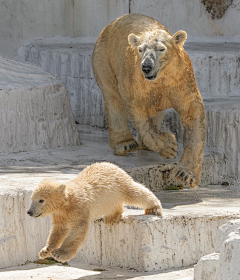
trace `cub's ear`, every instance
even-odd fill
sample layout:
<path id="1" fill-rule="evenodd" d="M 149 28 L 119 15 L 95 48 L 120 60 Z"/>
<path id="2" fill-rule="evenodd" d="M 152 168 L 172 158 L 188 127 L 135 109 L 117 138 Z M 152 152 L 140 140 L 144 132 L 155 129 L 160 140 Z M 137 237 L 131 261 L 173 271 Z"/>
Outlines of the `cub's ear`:
<path id="1" fill-rule="evenodd" d="M 128 41 L 130 45 L 134 48 L 137 48 L 138 44 L 139 37 L 132 33 L 128 35 Z"/>
<path id="2" fill-rule="evenodd" d="M 185 31 L 181 30 L 177 32 L 172 36 L 172 38 L 176 45 L 181 46 L 183 46 L 185 41 L 187 38 L 187 33 Z"/>
<path id="3" fill-rule="evenodd" d="M 64 193 L 66 186 L 67 185 L 61 184 L 58 190 L 59 190 L 60 193 Z"/>

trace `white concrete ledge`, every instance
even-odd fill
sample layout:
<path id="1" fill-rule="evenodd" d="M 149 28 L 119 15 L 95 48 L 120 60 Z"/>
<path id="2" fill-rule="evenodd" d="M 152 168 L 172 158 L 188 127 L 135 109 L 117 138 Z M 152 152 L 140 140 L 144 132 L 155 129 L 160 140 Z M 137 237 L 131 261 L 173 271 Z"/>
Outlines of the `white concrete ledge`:
<path id="1" fill-rule="evenodd" d="M 240 219 L 237 220 L 233 220 L 219 227 L 217 234 L 217 240 L 215 249 L 216 253 L 202 257 L 198 262 L 194 269 L 194 280 L 206 280 L 210 279 L 217 280 L 235 280 L 239 279 L 240 271 L 239 262 L 240 252 Z"/>
<path id="2" fill-rule="evenodd" d="M 236 188 L 228 188 L 228 194 L 231 198 L 226 198 L 227 187 L 201 188 L 197 191 L 186 189 L 180 192 L 164 191 L 157 194 L 162 202 L 164 209 L 163 219 L 153 216 L 142 216 L 143 210 L 125 209 L 125 216 L 119 224 L 113 227 L 105 225 L 103 221 L 97 221 L 93 223 L 86 243 L 75 260 L 97 265 L 104 265 L 118 267 L 133 268 L 137 270 L 151 271 L 172 268 L 184 267 L 194 263 L 202 256 L 214 252 L 218 227 L 230 220 L 239 217 L 239 208 L 234 206 L 239 199 L 236 195 Z M 38 253 L 45 243 L 50 229 L 50 220 L 46 218 L 33 219 L 26 214 L 30 204 L 30 196 L 33 189 L 44 177 L 48 177 L 64 181 L 74 178 L 75 174 L 55 172 L 41 174 L 27 173 L 6 175 L 1 179 L 0 198 L 0 268 L 23 264 L 28 261 L 37 261 Z"/>
<path id="3" fill-rule="evenodd" d="M 82 250 L 78 253 L 77 260 L 92 264 L 108 266 L 115 266 L 134 269 L 141 271 L 149 271 L 160 270 L 183 267 L 196 263 L 199 258 L 207 253 L 213 252 L 215 244 L 217 228 L 235 215 L 215 213 L 210 216 L 209 214 L 184 213 L 178 214 L 173 211 L 164 211 L 172 213 L 166 215 L 161 219 L 153 216 L 149 217 L 143 216 L 127 216 L 117 225 L 113 227 L 106 226 L 103 221 L 95 222 L 89 235 L 87 242 Z"/>
<path id="4" fill-rule="evenodd" d="M 16 152 L 48 148 L 61 147 L 71 145 L 80 145 L 80 138 L 73 116 L 69 101 L 69 98 L 64 84 L 55 77 L 44 71 L 39 67 L 30 64 L 7 59 L 0 57 L 0 117 L 1 121 L 0 132 L 1 137 L 0 146 L 0 153 Z"/>

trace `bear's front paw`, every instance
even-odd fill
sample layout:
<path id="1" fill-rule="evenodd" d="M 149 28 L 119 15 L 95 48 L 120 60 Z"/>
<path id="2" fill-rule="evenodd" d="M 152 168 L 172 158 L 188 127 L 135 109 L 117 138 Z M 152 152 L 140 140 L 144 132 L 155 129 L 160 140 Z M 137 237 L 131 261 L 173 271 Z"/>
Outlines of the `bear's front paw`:
<path id="1" fill-rule="evenodd" d="M 167 132 L 163 132 L 161 135 L 161 140 L 162 140 L 164 144 L 164 148 L 159 151 L 159 154 L 163 157 L 168 159 L 172 159 L 176 157 L 177 155 L 178 146 L 176 140 L 175 136 L 172 134 Z"/>
<path id="2" fill-rule="evenodd" d="M 56 260 L 63 263 L 68 261 L 75 257 L 76 253 L 74 252 L 72 252 L 72 253 L 60 248 L 58 249 L 56 249 L 51 252 L 51 256 Z"/>
<path id="3" fill-rule="evenodd" d="M 117 144 L 115 147 L 114 152 L 113 150 L 114 154 L 121 156 L 125 156 L 128 153 L 139 149 L 138 147 L 138 143 L 134 140 L 128 140 L 130 141 L 125 141 Z"/>
<path id="4" fill-rule="evenodd" d="M 44 259 L 48 257 L 49 257 L 51 252 L 47 246 L 46 246 L 43 248 L 42 249 L 39 253 L 39 257 L 40 259 Z"/>
<path id="5" fill-rule="evenodd" d="M 176 180 L 179 181 L 185 185 L 191 188 L 195 189 L 199 187 L 198 181 L 195 175 L 190 171 L 189 171 L 182 167 L 177 167 L 172 171 L 175 173 L 173 173 Z"/>

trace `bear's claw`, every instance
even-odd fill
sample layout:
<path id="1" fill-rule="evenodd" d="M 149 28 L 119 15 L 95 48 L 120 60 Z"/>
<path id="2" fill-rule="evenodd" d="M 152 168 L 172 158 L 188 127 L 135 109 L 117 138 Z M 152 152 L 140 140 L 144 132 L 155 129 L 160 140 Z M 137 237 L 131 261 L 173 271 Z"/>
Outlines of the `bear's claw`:
<path id="1" fill-rule="evenodd" d="M 138 143 L 134 140 L 131 140 L 127 141 L 119 143 L 115 146 L 114 153 L 115 154 L 120 156 L 124 156 L 128 153 L 136 150 L 140 148 L 138 148 Z"/>
<path id="2" fill-rule="evenodd" d="M 174 176 L 177 181 L 180 181 L 187 186 L 191 188 L 192 188 L 196 189 L 198 186 L 197 180 L 195 175 L 190 171 L 186 171 L 184 168 L 184 171 L 181 167 L 180 169 L 176 167 L 177 170 L 174 172 L 175 174 Z"/>

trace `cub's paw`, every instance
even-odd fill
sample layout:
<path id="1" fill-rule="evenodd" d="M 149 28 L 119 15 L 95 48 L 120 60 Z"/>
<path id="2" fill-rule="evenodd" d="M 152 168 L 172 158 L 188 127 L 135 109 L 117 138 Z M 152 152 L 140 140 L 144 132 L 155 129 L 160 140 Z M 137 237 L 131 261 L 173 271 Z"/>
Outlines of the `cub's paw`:
<path id="1" fill-rule="evenodd" d="M 176 180 L 179 181 L 185 185 L 189 187 L 195 189 L 199 187 L 198 182 L 196 177 L 191 171 L 187 171 L 185 168 L 177 167 L 172 171 L 175 173 L 173 173 Z"/>
<path id="2" fill-rule="evenodd" d="M 104 217 L 104 222 L 109 225 L 114 225 L 118 223 L 119 223 L 120 220 L 122 215 L 120 214 L 117 215 L 109 216 Z"/>
<path id="3" fill-rule="evenodd" d="M 159 154 L 163 157 L 168 159 L 172 159 L 176 157 L 177 155 L 178 146 L 177 143 L 176 139 L 174 135 L 168 132 L 163 132 L 161 135 L 161 140 L 162 140 L 164 144 L 164 148 L 159 151 Z"/>
<path id="4" fill-rule="evenodd" d="M 138 143 L 134 140 L 128 140 L 130 141 L 125 141 L 120 143 L 116 145 L 114 150 L 114 154 L 121 156 L 125 156 L 128 153 L 133 151 L 138 150 Z"/>
<path id="5" fill-rule="evenodd" d="M 50 256 L 51 251 L 49 250 L 47 246 L 44 247 L 44 249 L 43 247 L 39 253 L 39 257 L 40 259 L 44 259 Z"/>
<path id="6" fill-rule="evenodd" d="M 56 260 L 63 263 L 68 261 L 75 257 L 76 253 L 74 252 L 69 252 L 63 249 L 59 248 L 60 249 L 56 249 L 51 252 L 51 256 Z"/>
<path id="7" fill-rule="evenodd" d="M 162 210 L 161 206 L 156 206 L 154 207 L 149 209 L 145 209 L 145 215 L 153 215 L 162 216 Z"/>

